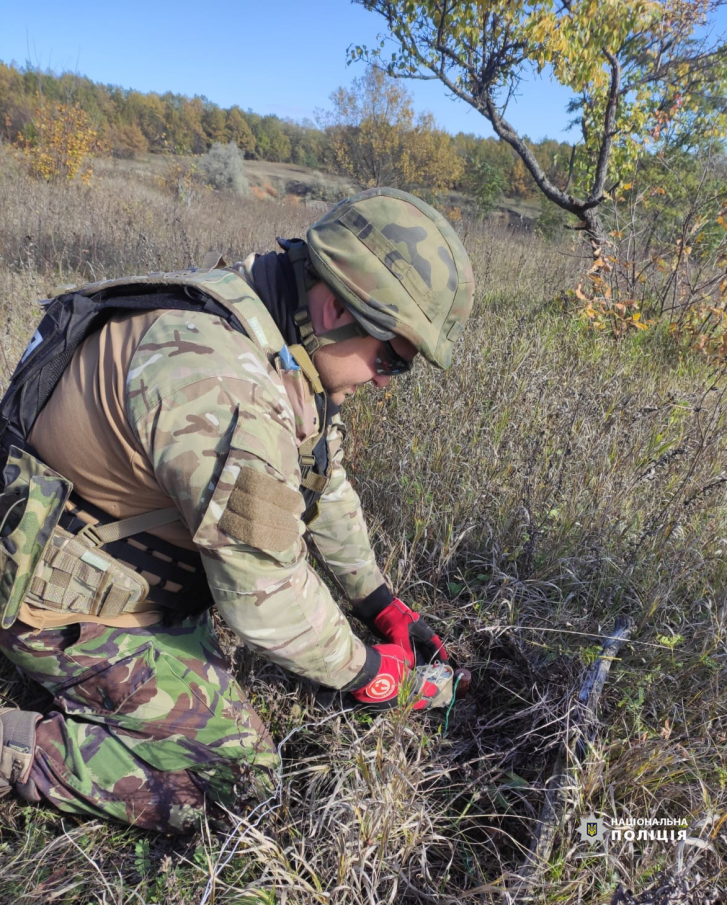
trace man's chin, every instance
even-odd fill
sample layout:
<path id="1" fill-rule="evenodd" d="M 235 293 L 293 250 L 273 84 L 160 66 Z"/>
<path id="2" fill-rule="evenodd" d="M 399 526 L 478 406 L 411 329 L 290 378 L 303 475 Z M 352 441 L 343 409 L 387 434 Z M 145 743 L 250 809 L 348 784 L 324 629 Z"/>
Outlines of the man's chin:
<path id="1" fill-rule="evenodd" d="M 333 404 L 339 406 L 348 398 L 353 396 L 355 392 L 355 388 L 349 387 L 342 390 L 339 390 L 329 393 L 329 398 Z"/>

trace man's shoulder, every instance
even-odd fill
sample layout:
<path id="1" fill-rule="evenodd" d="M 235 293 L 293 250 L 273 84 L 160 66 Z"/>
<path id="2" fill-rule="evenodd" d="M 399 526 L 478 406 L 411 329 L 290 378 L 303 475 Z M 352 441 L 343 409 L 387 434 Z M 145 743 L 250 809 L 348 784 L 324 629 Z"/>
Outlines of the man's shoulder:
<path id="1" fill-rule="evenodd" d="M 173 359 L 185 354 L 198 355 L 215 355 L 220 358 L 220 364 L 239 353 L 240 349 L 254 348 L 258 350 L 259 356 L 264 359 L 265 355 L 249 337 L 235 329 L 220 316 L 210 314 L 200 310 L 167 310 L 158 311 L 146 331 L 139 346 L 139 350 L 148 349 L 155 344 L 166 350 L 165 356 Z"/>
<path id="2" fill-rule="evenodd" d="M 218 385 L 220 393 L 239 395 L 240 400 L 256 400 L 261 404 L 275 404 L 285 393 L 277 374 L 264 353 L 251 339 L 233 328 L 222 318 L 199 311 L 161 311 L 145 332 L 130 362 L 126 380 L 127 398 L 136 418 L 155 406 L 164 398 L 178 394 L 192 395 L 211 392 L 211 386 Z"/>

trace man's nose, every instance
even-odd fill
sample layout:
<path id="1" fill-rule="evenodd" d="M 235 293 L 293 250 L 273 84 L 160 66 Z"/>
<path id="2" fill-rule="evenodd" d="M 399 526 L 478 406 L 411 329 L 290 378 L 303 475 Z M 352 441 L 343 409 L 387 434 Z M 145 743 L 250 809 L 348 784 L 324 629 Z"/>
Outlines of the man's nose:
<path id="1" fill-rule="evenodd" d="M 387 387 L 391 379 L 391 375 L 385 375 L 375 374 L 372 380 L 373 384 L 377 387 L 383 388 Z"/>

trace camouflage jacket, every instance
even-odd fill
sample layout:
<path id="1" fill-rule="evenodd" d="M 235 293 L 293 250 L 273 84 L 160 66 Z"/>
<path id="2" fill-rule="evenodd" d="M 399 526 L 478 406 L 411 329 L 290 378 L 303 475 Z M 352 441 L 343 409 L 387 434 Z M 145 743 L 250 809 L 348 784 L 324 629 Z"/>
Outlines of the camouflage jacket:
<path id="1" fill-rule="evenodd" d="M 323 582 L 308 563 L 298 447 L 318 426 L 314 395 L 302 371 L 285 371 L 278 358 L 272 366 L 261 350 L 218 318 L 198 312 L 163 312 L 145 334 L 130 363 L 126 386 L 126 414 L 132 431 L 149 460 L 159 484 L 176 505 L 203 560 L 209 585 L 221 615 L 247 646 L 291 671 L 338 689 L 350 682 L 365 664 L 365 649 Z M 350 600 L 362 599 L 383 583 L 370 543 L 359 500 L 342 466 L 342 424 L 335 415 L 327 430 L 332 469 L 329 482 L 319 502 L 319 515 L 307 529 L 307 536 Z"/>

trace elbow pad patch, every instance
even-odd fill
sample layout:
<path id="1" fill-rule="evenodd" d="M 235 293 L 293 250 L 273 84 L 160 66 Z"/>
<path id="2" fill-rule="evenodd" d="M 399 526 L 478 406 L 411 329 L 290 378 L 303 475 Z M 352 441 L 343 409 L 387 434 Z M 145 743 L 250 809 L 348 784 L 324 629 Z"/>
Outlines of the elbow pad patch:
<path id="1" fill-rule="evenodd" d="M 271 476 L 248 467 L 242 467 L 219 523 L 221 529 L 240 542 L 258 549 L 279 552 L 285 551 L 300 539 L 299 518 L 304 504 L 300 494 Z"/>

